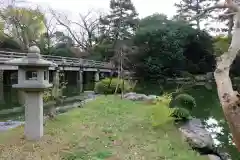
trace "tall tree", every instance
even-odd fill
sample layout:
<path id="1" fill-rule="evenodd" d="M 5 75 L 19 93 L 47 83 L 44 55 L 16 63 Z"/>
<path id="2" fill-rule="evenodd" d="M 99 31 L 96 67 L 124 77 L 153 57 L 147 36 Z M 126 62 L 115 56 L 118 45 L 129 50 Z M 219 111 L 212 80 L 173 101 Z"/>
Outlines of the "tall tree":
<path id="1" fill-rule="evenodd" d="M 133 69 L 138 77 L 143 78 L 147 80 L 153 80 L 155 81 L 166 77 L 173 76 L 177 76 L 181 75 L 183 71 L 187 71 L 193 74 L 202 74 L 213 70 L 215 62 L 213 54 L 213 49 L 211 36 L 204 31 L 202 31 L 193 28 L 189 25 L 176 21 L 168 20 L 165 15 L 155 14 L 142 19 L 139 24 L 139 27 L 134 38 L 134 45 L 138 47 L 138 55 L 129 56 L 132 65 L 134 64 Z"/>
<path id="2" fill-rule="evenodd" d="M 131 0 L 111 0 L 110 3 L 110 10 L 111 8 L 110 14 L 100 18 L 101 25 L 100 27 L 100 31 L 104 34 L 100 35 L 100 38 L 104 37 L 106 41 L 103 41 L 99 47 L 100 48 L 104 48 L 103 52 L 102 52 L 104 59 L 108 59 L 114 56 L 114 54 L 121 53 L 117 50 L 122 47 L 118 44 L 127 45 L 122 43 L 125 42 L 125 41 L 131 39 L 135 32 L 138 27 L 138 21 L 139 23 L 138 14 Z"/>
<path id="3" fill-rule="evenodd" d="M 175 5 L 177 8 L 177 15 L 174 17 L 178 19 L 187 21 L 191 19 L 191 17 L 192 17 L 200 13 L 203 9 L 203 8 L 207 7 L 213 3 L 211 2 L 218 1 L 216 0 L 181 0 L 180 2 L 175 4 Z M 193 25 L 200 29 L 200 25 L 203 19 L 210 17 L 209 13 L 203 16 L 205 17 L 199 17 L 195 19 Z"/>
<path id="4" fill-rule="evenodd" d="M 70 19 L 69 18 L 68 16 L 60 14 L 52 10 L 51 12 L 57 21 L 59 25 L 65 28 L 74 41 L 76 46 L 81 50 L 81 52 L 89 53 L 89 55 L 92 51 L 92 50 L 96 44 L 96 35 L 98 34 L 99 22 L 99 18 L 96 17 L 99 17 L 95 15 L 99 13 L 97 13 L 92 10 L 85 14 L 79 14 L 79 19 L 74 21 Z"/>
<path id="5" fill-rule="evenodd" d="M 138 14 L 136 11 L 135 7 L 131 1 L 132 0 L 111 0 L 110 3 L 110 10 L 111 8 L 110 14 L 102 18 L 101 19 L 102 26 L 104 30 L 109 30 L 109 32 L 107 32 L 110 39 L 114 41 L 117 40 L 121 40 L 130 39 L 131 37 L 134 33 L 137 28 L 138 24 Z"/>
<path id="6" fill-rule="evenodd" d="M 215 79 L 217 86 L 218 94 L 223 111 L 231 131 L 233 136 L 234 143 L 235 143 L 238 150 L 239 152 L 240 150 L 240 94 L 236 91 L 233 88 L 231 80 L 229 76 L 230 68 L 238 53 L 239 53 L 240 47 L 239 43 L 240 39 L 240 8 L 239 3 L 232 2 L 234 1 L 232 0 L 225 0 L 225 1 L 224 5 L 219 3 L 214 6 L 207 8 L 200 14 L 193 18 L 199 17 L 203 15 L 207 12 L 216 9 L 228 8 L 234 11 L 234 25 L 232 38 L 230 46 L 227 52 L 226 52 L 219 57 L 217 63 L 216 69 L 214 73 Z"/>
<path id="7" fill-rule="evenodd" d="M 4 32 L 7 36 L 12 38 L 20 45 L 22 50 L 27 50 L 29 46 L 36 42 L 37 39 L 40 38 L 40 35 L 45 32 L 45 28 L 44 23 L 45 17 L 43 13 L 38 10 L 32 9 L 23 8 L 12 6 L 8 6 L 8 7 L 0 11 L 0 17 L 5 23 L 5 30 Z"/>

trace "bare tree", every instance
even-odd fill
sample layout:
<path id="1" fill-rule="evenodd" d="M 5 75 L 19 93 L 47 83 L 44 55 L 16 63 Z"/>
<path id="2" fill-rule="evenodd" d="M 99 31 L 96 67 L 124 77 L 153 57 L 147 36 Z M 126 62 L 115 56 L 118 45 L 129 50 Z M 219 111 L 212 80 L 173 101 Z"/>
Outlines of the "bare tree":
<path id="1" fill-rule="evenodd" d="M 57 21 L 59 25 L 63 26 L 69 33 L 76 43 L 77 47 L 80 47 L 81 50 L 85 52 L 91 52 L 91 51 L 96 44 L 96 35 L 98 34 L 99 30 L 99 17 L 95 15 L 94 16 L 95 12 L 93 12 L 93 10 L 90 11 L 86 14 L 79 14 L 79 20 L 77 21 L 73 21 L 69 19 L 66 15 L 62 15 L 52 10 L 51 11 L 52 15 L 54 16 Z"/>
<path id="2" fill-rule="evenodd" d="M 227 52 L 217 58 L 217 64 L 216 69 L 214 73 L 215 79 L 217 86 L 218 94 L 223 110 L 225 116 L 233 136 L 233 139 L 235 143 L 238 150 L 240 151 L 240 94 L 236 91 L 234 91 L 231 80 L 229 76 L 230 67 L 239 52 L 240 48 L 239 42 L 240 40 L 240 7 L 237 3 L 232 0 L 225 0 L 224 4 L 217 3 L 217 4 L 211 7 L 205 9 L 201 14 L 197 15 L 197 17 L 201 16 L 208 12 L 213 10 L 216 9 L 228 8 L 232 10 L 231 14 L 235 15 L 234 16 L 234 25 L 232 39 L 230 46 Z M 196 18 L 195 16 L 193 19 Z"/>
<path id="3" fill-rule="evenodd" d="M 38 5 L 37 10 L 40 12 L 44 13 L 45 17 L 43 20 L 44 28 L 45 26 L 45 33 L 42 34 L 39 40 L 40 49 L 45 48 L 46 52 L 50 55 L 51 53 L 51 49 L 54 44 L 59 43 L 55 40 L 53 40 L 55 36 L 57 27 L 57 24 L 55 19 L 49 11 L 50 11 L 50 9 L 44 10 L 42 10 Z"/>

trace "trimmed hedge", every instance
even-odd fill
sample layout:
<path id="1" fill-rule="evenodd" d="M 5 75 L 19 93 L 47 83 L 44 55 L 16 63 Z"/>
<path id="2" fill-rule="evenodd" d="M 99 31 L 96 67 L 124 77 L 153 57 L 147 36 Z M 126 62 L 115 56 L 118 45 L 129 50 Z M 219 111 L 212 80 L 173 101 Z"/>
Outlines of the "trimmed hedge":
<path id="1" fill-rule="evenodd" d="M 173 98 L 170 103 L 170 107 L 173 108 L 177 107 L 184 108 L 185 108 L 191 111 L 192 109 L 196 107 L 196 102 L 194 98 L 195 97 L 190 96 L 192 95 L 186 94 L 178 94 L 180 95 L 175 95 L 177 96 Z"/>
<path id="2" fill-rule="evenodd" d="M 189 110 L 188 110 L 184 108 L 174 108 L 174 110 L 171 114 L 171 118 L 172 117 L 177 121 L 186 121 L 190 119 L 191 118 L 191 114 L 190 114 Z"/>

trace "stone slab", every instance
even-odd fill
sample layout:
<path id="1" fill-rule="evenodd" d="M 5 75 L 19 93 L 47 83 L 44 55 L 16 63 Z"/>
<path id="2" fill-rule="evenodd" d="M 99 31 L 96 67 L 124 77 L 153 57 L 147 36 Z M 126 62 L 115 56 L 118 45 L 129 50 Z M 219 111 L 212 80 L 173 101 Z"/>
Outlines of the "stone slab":
<path id="1" fill-rule="evenodd" d="M 12 129 L 13 129 L 24 124 L 24 122 L 18 121 L 9 121 L 7 122 L 0 122 L 0 132 L 5 131 Z"/>

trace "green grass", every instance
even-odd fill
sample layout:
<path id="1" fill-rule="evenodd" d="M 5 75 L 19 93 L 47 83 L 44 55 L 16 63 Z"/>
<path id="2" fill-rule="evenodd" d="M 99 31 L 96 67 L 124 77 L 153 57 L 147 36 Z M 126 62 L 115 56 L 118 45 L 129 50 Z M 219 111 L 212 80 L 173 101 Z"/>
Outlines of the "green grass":
<path id="1" fill-rule="evenodd" d="M 48 121 L 45 127 L 45 134 L 41 141 L 37 142 L 30 142 L 25 140 L 23 134 L 23 128 L 18 128 L 11 131 L 0 134 L 0 159 L 9 159 L 18 160 L 22 159 L 47 160 L 57 160 L 61 159 L 66 160 L 194 160 L 206 160 L 206 158 L 199 156 L 196 152 L 192 151 L 189 147 L 183 140 L 178 131 L 174 126 L 173 123 L 168 123 L 157 128 L 153 128 L 151 124 L 150 112 L 152 105 L 120 99 L 121 98 L 110 96 L 101 96 L 97 100 L 87 103 L 83 109 L 76 109 L 62 115 L 60 115 L 53 121 Z"/>

